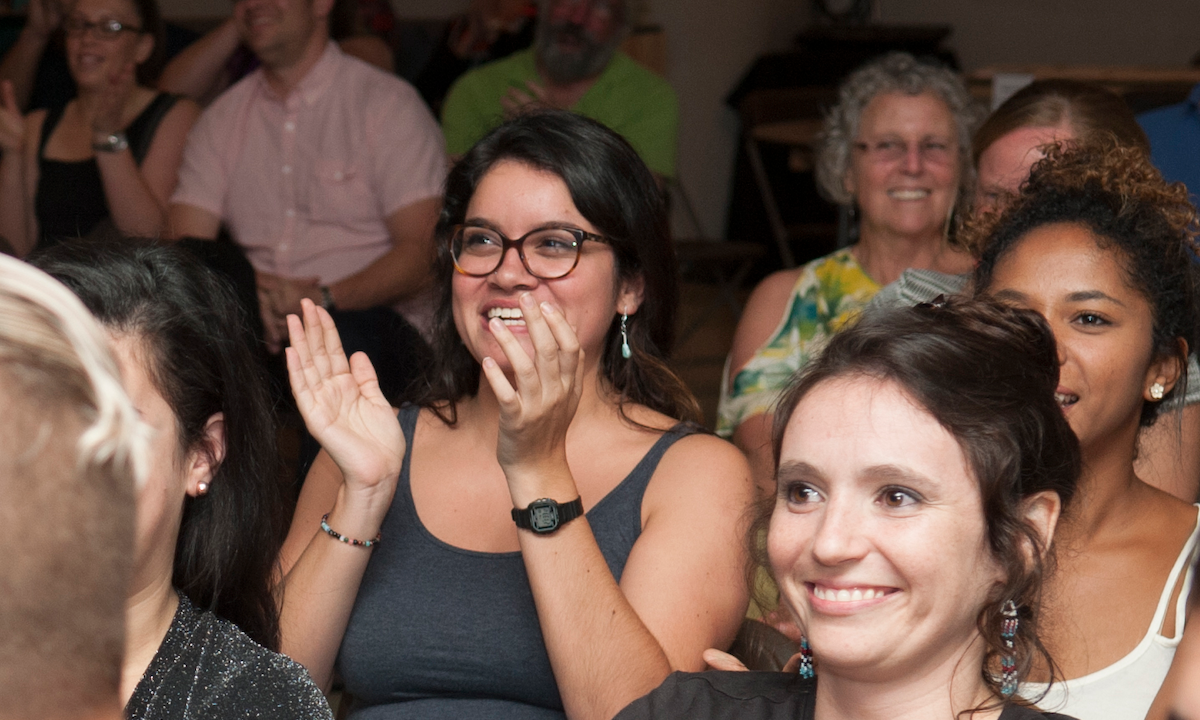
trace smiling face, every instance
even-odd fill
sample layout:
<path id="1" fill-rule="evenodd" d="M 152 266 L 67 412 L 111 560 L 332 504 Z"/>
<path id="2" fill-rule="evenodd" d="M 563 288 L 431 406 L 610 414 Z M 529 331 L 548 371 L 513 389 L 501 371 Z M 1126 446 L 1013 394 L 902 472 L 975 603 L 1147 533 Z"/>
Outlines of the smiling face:
<path id="1" fill-rule="evenodd" d="M 548 302 L 560 308 L 579 338 L 588 367 L 595 367 L 610 325 L 619 312 L 635 313 L 641 302 L 639 290 L 628 282 L 618 286 L 613 250 L 603 242 L 585 241 L 580 247 L 579 261 L 570 275 L 551 280 L 538 279 L 528 272 L 513 248 L 506 252 L 498 269 L 485 277 L 471 277 L 456 272 L 452 279 L 453 311 L 456 327 L 469 352 L 477 361 L 486 356 L 495 359 L 504 370 L 510 367 L 488 326 L 490 317 L 502 317 L 528 354 L 532 355 L 532 346 L 518 308 L 519 297 L 528 291 L 538 302 Z M 467 207 L 465 223 L 488 227 L 514 240 L 539 228 L 558 227 L 577 228 L 596 235 L 602 234 L 576 209 L 566 184 L 556 175 L 510 160 L 502 160 L 491 167 L 478 185 Z"/>
<path id="2" fill-rule="evenodd" d="M 136 66 L 148 59 L 154 48 L 154 39 L 148 34 L 125 29 L 114 36 L 97 37 L 97 30 L 90 27 L 87 31 L 65 33 L 67 58 L 70 71 L 78 86 L 84 89 L 102 89 L 129 64 Z M 114 20 L 129 28 L 141 28 L 142 21 L 133 3 L 128 0 L 77 0 L 68 17 L 68 25 L 73 21 L 93 25 Z"/>
<path id="3" fill-rule="evenodd" d="M 958 135 L 953 114 L 945 102 L 932 93 L 909 95 L 902 93 L 883 93 L 873 98 L 862 112 L 850 169 L 846 179 L 846 189 L 854 196 L 862 214 L 861 230 L 864 237 L 872 236 L 940 239 L 956 195 L 960 178 Z"/>
<path id="4" fill-rule="evenodd" d="M 1056 338 L 1061 365 L 1058 398 L 1084 452 L 1121 442 L 1124 447 L 1136 438 L 1142 403 L 1149 397 L 1149 386 L 1158 379 L 1169 390 L 1173 382 L 1173 358 L 1154 362 L 1152 342 L 1153 320 L 1151 307 L 1143 294 L 1128 284 L 1117 248 L 1102 248 L 1093 232 L 1078 224 L 1060 223 L 1035 228 L 1018 241 L 997 261 L 987 293 L 1000 300 L 1038 312 L 1047 320 Z"/>
<path id="5" fill-rule="evenodd" d="M 964 661 L 983 663 L 976 618 L 1003 576 L 987 548 L 980 490 L 957 440 L 893 381 L 856 375 L 823 381 L 801 399 L 785 429 L 781 449 L 776 505 L 770 521 L 767 549 L 772 569 L 786 602 L 805 631 L 824 674 L 881 681 L 914 676 L 924 668 L 954 666 L 968 651 L 978 656 Z"/>
<path id="6" fill-rule="evenodd" d="M 1044 147 L 1049 144 L 1073 139 L 1073 134 L 1069 127 L 1027 127 L 1014 130 L 1004 135 L 986 148 L 979 156 L 974 204 L 975 210 L 988 212 L 1002 210 L 1017 193 L 1021 184 L 1028 178 L 1031 167 L 1045 156 Z"/>
<path id="7" fill-rule="evenodd" d="M 319 31 L 332 5 L 331 0 L 238 0 L 234 5 L 233 15 L 239 34 L 243 41 L 268 68 L 281 68 L 290 66 L 301 58 L 314 34 Z"/>

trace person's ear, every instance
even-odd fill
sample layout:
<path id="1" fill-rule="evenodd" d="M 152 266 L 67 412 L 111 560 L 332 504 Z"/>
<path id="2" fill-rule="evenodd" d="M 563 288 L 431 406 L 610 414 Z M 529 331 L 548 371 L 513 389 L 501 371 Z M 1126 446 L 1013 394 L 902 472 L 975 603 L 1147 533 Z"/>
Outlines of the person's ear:
<path id="1" fill-rule="evenodd" d="M 635 314 L 644 300 L 645 284 L 644 276 L 640 273 L 632 278 L 622 281 L 617 297 L 616 310 L 618 314 L 626 314 L 631 315 Z"/>
<path id="2" fill-rule="evenodd" d="M 1163 395 L 1171 390 L 1179 380 L 1185 370 L 1184 358 L 1188 357 L 1188 346 L 1186 340 L 1178 337 L 1177 342 L 1179 354 L 1164 356 L 1150 364 L 1143 386 L 1143 396 L 1146 401 L 1156 401 L 1161 400 Z"/>
<path id="3" fill-rule="evenodd" d="M 1026 522 L 1034 531 L 1040 542 L 1043 553 L 1050 547 L 1062 508 L 1061 498 L 1056 491 L 1047 490 L 1036 493 L 1022 501 L 1022 513 Z"/>
<path id="4" fill-rule="evenodd" d="M 208 419 L 200 445 L 190 453 L 187 462 L 187 494 L 195 497 L 206 493 L 218 468 L 223 461 L 226 453 L 226 440 L 223 413 L 217 412 Z"/>

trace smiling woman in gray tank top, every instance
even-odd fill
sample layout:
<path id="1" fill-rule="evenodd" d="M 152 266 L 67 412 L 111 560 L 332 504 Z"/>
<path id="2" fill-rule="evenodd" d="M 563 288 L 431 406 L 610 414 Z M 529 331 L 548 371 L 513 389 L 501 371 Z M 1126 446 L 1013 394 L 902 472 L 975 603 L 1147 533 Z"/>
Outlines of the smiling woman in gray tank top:
<path id="1" fill-rule="evenodd" d="M 625 141 L 595 122 L 563 112 L 547 111 L 515 118 L 482 140 L 451 170 L 438 230 L 440 303 L 428 397 L 396 414 L 380 395 L 365 357 L 344 358 L 327 313 L 306 304 L 303 322 L 290 318 L 289 369 L 306 424 L 325 449 L 307 479 L 284 551 L 283 647 L 327 687 L 336 669 L 355 698 L 351 718 L 608 718 L 677 669 L 703 669 L 702 650 L 730 644 L 746 607 L 739 521 L 752 494 L 746 463 L 737 450 L 685 421 L 699 416 L 694 400 L 664 363 L 672 343 L 677 290 L 664 206 L 652 176 Z"/>

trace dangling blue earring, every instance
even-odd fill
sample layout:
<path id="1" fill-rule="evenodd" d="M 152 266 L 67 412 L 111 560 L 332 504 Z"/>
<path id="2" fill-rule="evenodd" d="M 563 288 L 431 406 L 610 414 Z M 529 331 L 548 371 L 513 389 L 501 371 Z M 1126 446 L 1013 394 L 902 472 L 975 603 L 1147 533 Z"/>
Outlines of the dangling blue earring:
<path id="1" fill-rule="evenodd" d="M 802 679 L 813 679 L 815 676 L 812 651 L 806 637 L 802 636 L 800 643 L 801 658 L 798 673 Z"/>
<path id="2" fill-rule="evenodd" d="M 623 312 L 621 320 L 620 330 L 622 341 L 621 352 L 623 358 L 628 359 L 631 357 L 631 349 L 628 341 L 627 328 L 628 314 Z"/>
<path id="3" fill-rule="evenodd" d="M 1011 599 L 1004 603 L 1001 612 L 1003 619 L 1001 625 L 1001 638 L 1005 647 L 1006 654 L 1001 657 L 1002 672 L 1001 687 L 1001 696 L 1008 699 L 1018 690 L 1018 677 L 1015 659 L 1013 654 L 1014 640 L 1018 627 L 1018 612 L 1015 604 Z"/>

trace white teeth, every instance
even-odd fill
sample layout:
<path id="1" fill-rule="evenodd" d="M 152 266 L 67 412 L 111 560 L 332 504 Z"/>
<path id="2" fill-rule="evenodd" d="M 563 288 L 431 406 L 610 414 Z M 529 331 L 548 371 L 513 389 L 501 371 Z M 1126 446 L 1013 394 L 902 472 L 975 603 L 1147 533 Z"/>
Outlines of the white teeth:
<path id="1" fill-rule="evenodd" d="M 489 319 L 496 318 L 500 318 L 506 326 L 525 325 L 522 311 L 518 308 L 494 307 L 488 310 L 487 315 Z"/>
<path id="2" fill-rule="evenodd" d="M 1055 398 L 1058 404 L 1063 407 L 1072 405 L 1079 400 L 1078 396 L 1070 394 L 1060 393 L 1055 392 Z"/>
<path id="3" fill-rule="evenodd" d="M 825 588 L 813 585 L 813 594 L 819 599 L 827 601 L 846 602 L 854 602 L 884 597 L 885 593 L 883 589 L 878 590 L 867 588 L 840 589 Z"/>
<path id="4" fill-rule="evenodd" d="M 930 191 L 925 189 L 897 189 L 888 191 L 889 196 L 895 199 L 904 200 L 918 200 L 930 196 Z"/>

